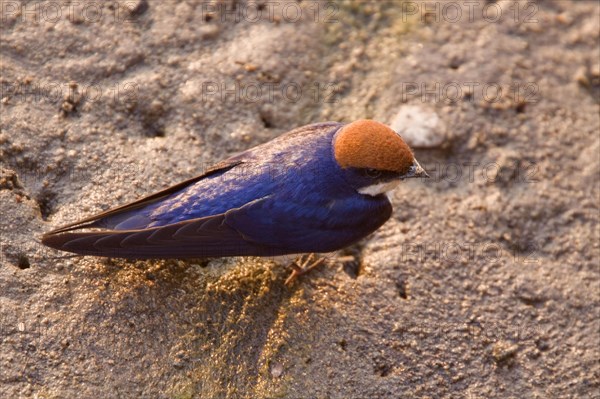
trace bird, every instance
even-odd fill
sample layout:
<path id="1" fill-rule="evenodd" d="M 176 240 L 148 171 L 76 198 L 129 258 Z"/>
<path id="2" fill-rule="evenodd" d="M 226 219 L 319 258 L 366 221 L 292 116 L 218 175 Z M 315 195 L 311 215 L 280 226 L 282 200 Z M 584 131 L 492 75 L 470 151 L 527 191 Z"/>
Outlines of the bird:
<path id="1" fill-rule="evenodd" d="M 322 122 L 299 127 L 262 144 L 219 162 L 200 175 L 133 202 L 47 232 L 42 237 L 42 243 L 49 247 L 74 254 L 129 259 L 206 258 L 244 256 L 273 257 L 281 255 L 327 253 L 339 250 L 355 243 L 373 233 L 391 217 L 393 210 L 388 194 L 405 178 L 429 177 L 401 136 L 385 124 L 370 119 L 362 119 L 350 123 Z"/>

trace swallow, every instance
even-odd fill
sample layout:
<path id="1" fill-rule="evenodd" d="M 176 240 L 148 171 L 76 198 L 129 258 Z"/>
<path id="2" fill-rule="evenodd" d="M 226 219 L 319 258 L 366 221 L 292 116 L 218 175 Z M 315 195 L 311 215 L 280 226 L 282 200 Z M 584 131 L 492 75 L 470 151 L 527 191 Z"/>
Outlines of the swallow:
<path id="1" fill-rule="evenodd" d="M 392 205 L 386 194 L 407 178 L 429 177 L 416 160 L 412 151 L 399 135 L 388 126 L 372 120 L 359 120 L 348 124 L 333 122 L 317 123 L 297 128 L 270 141 L 222 161 L 198 176 L 136 201 L 64 226 L 43 235 L 42 243 L 56 249 L 82 255 L 137 259 L 226 257 L 235 256 L 275 256 L 292 254 L 333 252 L 355 243 L 381 227 L 392 216 Z"/>

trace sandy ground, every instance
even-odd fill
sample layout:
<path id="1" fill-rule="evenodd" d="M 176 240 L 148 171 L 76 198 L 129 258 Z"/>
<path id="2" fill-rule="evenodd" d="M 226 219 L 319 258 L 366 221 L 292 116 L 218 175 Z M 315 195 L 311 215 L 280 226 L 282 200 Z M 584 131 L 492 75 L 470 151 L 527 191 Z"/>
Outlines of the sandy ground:
<path id="1" fill-rule="evenodd" d="M 596 1 L 434 3 L 412 2 L 260 2 L 228 1 L 26 2 L 2 0 L 0 82 L 2 87 L 0 137 L 0 398 L 600 398 L 599 178 L 600 8 Z M 341 253 L 357 260 L 326 267 L 301 278 L 291 289 L 282 285 L 290 270 L 283 259 L 238 258 L 203 261 L 128 261 L 87 257 L 67 258 L 38 244 L 41 232 L 131 200 L 200 173 L 206 166 L 305 123 L 327 120 L 349 121 L 367 117 L 396 125 L 417 148 L 417 157 L 433 177 L 427 181 L 404 182 L 393 195 L 394 216 L 379 232 Z"/>

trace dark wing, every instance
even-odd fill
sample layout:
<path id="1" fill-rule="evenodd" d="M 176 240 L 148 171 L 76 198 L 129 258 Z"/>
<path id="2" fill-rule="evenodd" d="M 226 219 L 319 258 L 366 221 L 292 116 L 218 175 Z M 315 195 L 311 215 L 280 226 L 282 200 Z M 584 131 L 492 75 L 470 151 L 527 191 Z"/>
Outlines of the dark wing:
<path id="1" fill-rule="evenodd" d="M 161 200 L 208 176 L 228 170 L 242 163 L 239 159 L 233 158 L 217 165 L 201 175 L 131 203 L 58 228 L 43 235 L 41 243 L 56 249 L 87 255 L 133 258 L 170 258 L 233 256 L 250 254 L 259 251 L 254 243 L 246 241 L 238 231 L 224 224 L 225 213 L 184 221 L 169 225 L 152 228 L 133 230 L 119 230 L 73 231 L 102 227 L 102 221 L 142 208 Z"/>
<path id="2" fill-rule="evenodd" d="M 61 227 L 44 234 L 42 238 L 43 243 L 52 236 L 64 232 L 86 228 L 99 227 L 99 222 L 104 219 L 117 216 L 121 214 L 127 213 L 133 210 L 142 208 L 159 201 L 183 189 L 188 186 L 216 173 L 224 172 L 244 162 L 233 158 L 232 159 L 224 161 L 207 170 L 205 173 L 177 184 L 166 189 L 122 206 L 115 208 L 109 210 Z"/>
<path id="3" fill-rule="evenodd" d="M 389 218 L 391 213 L 391 206 L 385 198 L 375 202 L 371 215 L 367 219 L 359 212 L 350 210 L 346 216 L 341 218 L 330 218 L 321 207 L 315 209 L 315 213 L 308 218 L 282 211 L 281 205 L 274 197 L 266 196 L 221 214 L 183 221 L 168 225 L 138 230 L 111 230 L 84 232 L 68 231 L 44 237 L 43 241 L 46 245 L 66 251 L 87 255 L 141 259 L 164 258 L 191 258 L 237 256 L 272 256 L 308 252 L 327 252 L 339 249 L 356 241 L 373 232 Z"/>
<path id="4" fill-rule="evenodd" d="M 357 195 L 347 199 L 339 199 L 326 205 L 320 202 L 312 203 L 308 201 L 301 204 L 291 204 L 273 197 L 266 197 L 258 201 L 252 201 L 234 212 L 227 212 L 225 223 L 241 233 L 243 233 L 245 240 L 262 244 L 286 254 L 299 253 L 321 253 L 334 251 L 352 244 L 374 232 L 390 218 L 393 210 L 391 204 L 385 195 L 373 197 Z"/>
<path id="5" fill-rule="evenodd" d="M 114 230 L 79 232 L 67 231 L 55 234 L 48 234 L 43 237 L 43 243 L 51 247 L 70 252 L 87 255 L 139 259 L 166 258 L 192 258 L 253 255 L 254 256 L 267 256 L 281 254 L 272 252 L 270 247 L 261 245 L 254 241 L 249 239 L 226 223 L 227 217 L 238 212 L 243 212 L 244 206 L 222 214 L 184 221 L 164 226 L 138 230 Z M 253 202 L 259 202 L 265 199 L 260 199 Z"/>

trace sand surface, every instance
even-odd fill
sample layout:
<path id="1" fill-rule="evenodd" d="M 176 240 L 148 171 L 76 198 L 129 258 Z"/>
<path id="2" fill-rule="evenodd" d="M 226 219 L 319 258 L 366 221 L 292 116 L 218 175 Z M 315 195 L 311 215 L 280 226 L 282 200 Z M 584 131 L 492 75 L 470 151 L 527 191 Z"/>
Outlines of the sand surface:
<path id="1" fill-rule="evenodd" d="M 600 7 L 598 1 L 480 2 L 447 7 L 439 2 L 265 2 L 225 1 L 27 2 L 1 0 L 0 55 L 0 398 L 598 398 L 600 387 L 599 179 Z M 288 288 L 282 284 L 290 272 L 285 259 L 234 258 L 205 261 L 128 261 L 90 257 L 68 258 L 39 244 L 40 235 L 50 229 L 137 198 L 201 173 L 204 168 L 230 155 L 273 138 L 296 126 L 324 120 L 348 121 L 369 117 L 403 129 L 431 180 L 403 182 L 392 196 L 395 209 L 391 220 L 372 236 L 340 253 L 356 260 L 318 269 Z"/>

